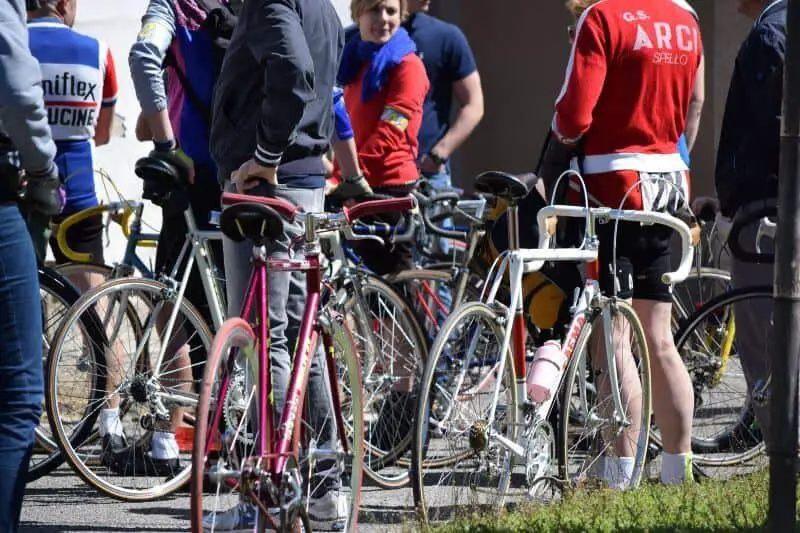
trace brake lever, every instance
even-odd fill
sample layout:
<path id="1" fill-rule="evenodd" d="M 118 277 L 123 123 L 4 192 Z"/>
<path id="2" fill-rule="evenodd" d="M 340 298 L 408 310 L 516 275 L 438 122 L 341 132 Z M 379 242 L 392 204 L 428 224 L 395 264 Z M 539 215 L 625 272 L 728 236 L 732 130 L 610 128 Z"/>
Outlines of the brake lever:
<path id="1" fill-rule="evenodd" d="M 777 224 L 773 222 L 767 217 L 763 217 L 759 222 L 756 239 L 756 253 L 761 254 L 761 241 L 763 237 L 769 237 L 774 240 L 775 236 L 776 228 Z"/>
<path id="2" fill-rule="evenodd" d="M 342 231 L 346 239 L 352 241 L 364 241 L 371 240 L 385 246 L 385 241 L 381 238 L 375 235 L 360 235 L 354 234 L 352 228 L 348 225 L 343 228 Z"/>

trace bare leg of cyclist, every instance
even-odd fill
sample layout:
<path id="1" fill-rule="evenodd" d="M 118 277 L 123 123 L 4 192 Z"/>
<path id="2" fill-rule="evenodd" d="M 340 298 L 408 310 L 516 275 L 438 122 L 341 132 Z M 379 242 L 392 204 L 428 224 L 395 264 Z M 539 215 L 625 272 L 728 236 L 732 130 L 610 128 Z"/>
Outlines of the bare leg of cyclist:
<path id="1" fill-rule="evenodd" d="M 168 343 L 161 366 L 160 383 L 166 390 L 186 393 L 191 392 L 193 380 L 192 365 L 190 354 L 190 344 L 188 340 L 185 325 L 178 318 L 171 331 L 165 331 L 174 309 L 172 304 L 166 303 L 157 319 L 156 328 L 162 341 Z M 185 408 L 173 407 L 169 411 L 169 420 L 159 421 L 154 425 L 154 434 L 151 446 L 151 453 L 155 459 L 173 459 L 177 457 L 179 451 L 175 435 L 184 424 L 183 420 Z"/>
<path id="2" fill-rule="evenodd" d="M 640 431 L 642 392 L 637 366 L 633 356 L 630 338 L 630 326 L 626 320 L 615 319 L 612 330 L 613 346 L 620 389 L 622 406 L 631 425 L 623 429 L 616 436 L 609 427 L 603 435 L 603 441 L 610 446 L 605 451 L 601 477 L 613 488 L 623 489 L 628 487 L 633 474 L 635 458 Z M 611 395 L 611 386 L 609 377 L 602 318 L 595 325 L 590 342 L 591 366 L 595 373 L 597 392 L 597 402 L 601 416 L 612 418 L 614 407 Z"/>
<path id="3" fill-rule="evenodd" d="M 643 325 L 650 353 L 654 416 L 662 436 L 663 444 L 662 471 L 661 479 L 663 483 L 678 483 L 691 478 L 691 435 L 694 406 L 694 394 L 691 379 L 675 346 L 671 329 L 671 303 L 640 299 L 633 302 L 634 307 Z"/>

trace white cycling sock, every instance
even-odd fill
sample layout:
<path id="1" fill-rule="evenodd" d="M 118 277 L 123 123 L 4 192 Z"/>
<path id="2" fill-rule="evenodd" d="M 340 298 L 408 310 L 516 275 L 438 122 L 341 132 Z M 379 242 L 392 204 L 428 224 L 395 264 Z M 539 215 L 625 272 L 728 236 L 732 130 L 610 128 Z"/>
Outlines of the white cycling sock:
<path id="1" fill-rule="evenodd" d="M 101 437 L 109 434 L 113 435 L 124 436 L 122 425 L 119 418 L 119 408 L 112 408 L 110 409 L 101 409 L 99 416 L 99 433 Z"/>
<path id="2" fill-rule="evenodd" d="M 693 480 L 692 467 L 692 453 L 677 454 L 673 454 L 662 452 L 662 462 L 660 480 L 662 484 L 672 485 Z"/>
<path id="3" fill-rule="evenodd" d="M 179 457 L 179 447 L 174 433 L 168 432 L 154 431 L 151 443 L 151 457 L 154 459 L 171 459 Z"/>
<path id="4" fill-rule="evenodd" d="M 617 490 L 624 490 L 630 488 L 630 483 L 633 476 L 635 461 L 635 457 L 605 457 L 604 466 L 604 481 L 608 484 L 610 488 Z"/>

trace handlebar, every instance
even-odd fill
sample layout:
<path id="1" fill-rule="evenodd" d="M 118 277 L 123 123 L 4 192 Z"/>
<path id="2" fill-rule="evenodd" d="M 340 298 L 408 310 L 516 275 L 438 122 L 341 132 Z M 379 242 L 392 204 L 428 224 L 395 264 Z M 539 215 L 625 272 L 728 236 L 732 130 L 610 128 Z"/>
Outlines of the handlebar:
<path id="1" fill-rule="evenodd" d="M 777 204 L 773 201 L 759 203 L 753 206 L 745 206 L 736 211 L 728 239 L 728 245 L 734 257 L 741 261 L 751 263 L 774 263 L 774 253 L 760 253 L 760 239 L 765 235 L 771 236 L 774 240 L 774 227 L 767 217 L 777 217 Z M 742 246 L 740 239 L 741 233 L 744 228 L 758 222 L 759 226 L 756 238 L 756 252 L 747 251 Z"/>
<path id="2" fill-rule="evenodd" d="M 460 196 L 454 192 L 445 192 L 430 197 L 415 191 L 414 195 L 417 199 L 421 208 L 423 221 L 427 231 L 434 235 L 445 238 L 461 241 L 465 241 L 469 238 L 467 232 L 445 229 L 438 225 L 432 218 L 449 218 L 456 215 L 466 218 L 469 223 L 473 225 L 482 225 L 483 221 L 467 212 L 459 206 L 462 202 L 473 204 L 477 201 L 473 200 L 462 200 Z M 438 213 L 432 216 L 430 208 L 437 204 L 453 204 L 447 206 L 451 212 L 447 213 Z M 484 201 L 478 201 L 483 205 Z"/>
<path id="3" fill-rule="evenodd" d="M 674 284 L 683 281 L 690 273 L 694 257 L 694 249 L 692 232 L 686 223 L 675 217 L 665 213 L 603 208 L 590 208 L 588 212 L 587 235 L 593 234 L 593 219 L 604 219 L 637 222 L 648 225 L 657 224 L 669 227 L 677 232 L 681 240 L 682 255 L 677 271 L 663 274 L 662 281 L 666 284 Z M 523 251 L 523 260 L 532 262 L 531 266 L 526 265 L 526 270 L 539 270 L 546 261 L 592 261 L 597 259 L 597 248 L 593 246 L 586 248 L 548 249 L 552 238 L 552 224 L 547 224 L 550 217 L 563 217 L 587 219 L 587 208 L 578 206 L 552 205 L 541 209 L 537 216 L 540 238 L 539 249 Z"/>
<path id="4" fill-rule="evenodd" d="M 351 207 L 345 207 L 342 209 L 346 222 L 351 223 L 355 220 L 362 217 L 387 213 L 394 213 L 408 211 L 417 208 L 417 201 L 414 197 L 409 195 L 404 197 L 374 200 L 362 202 Z"/>
<path id="5" fill-rule="evenodd" d="M 82 263 L 92 262 L 94 258 L 91 253 L 78 252 L 70 248 L 67 238 L 68 231 L 71 227 L 92 217 L 108 212 L 111 220 L 119 224 L 126 239 L 130 238 L 131 232 L 131 218 L 141 203 L 134 201 L 124 201 L 103 204 L 82 210 L 66 218 L 58 224 L 55 230 L 57 244 L 63 255 L 71 261 Z M 140 240 L 136 246 L 155 247 L 158 243 L 153 240 Z"/>

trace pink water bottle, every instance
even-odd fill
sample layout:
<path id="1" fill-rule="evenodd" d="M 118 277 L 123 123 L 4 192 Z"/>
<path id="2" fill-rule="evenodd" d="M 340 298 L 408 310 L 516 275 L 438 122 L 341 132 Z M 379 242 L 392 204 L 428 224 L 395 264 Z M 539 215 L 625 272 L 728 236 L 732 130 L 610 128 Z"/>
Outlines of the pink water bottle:
<path id="1" fill-rule="evenodd" d="M 532 401 L 539 403 L 549 400 L 555 392 L 567 360 L 558 341 L 551 340 L 546 342 L 536 350 L 533 361 L 529 369 L 527 380 L 527 388 L 528 394 Z"/>

